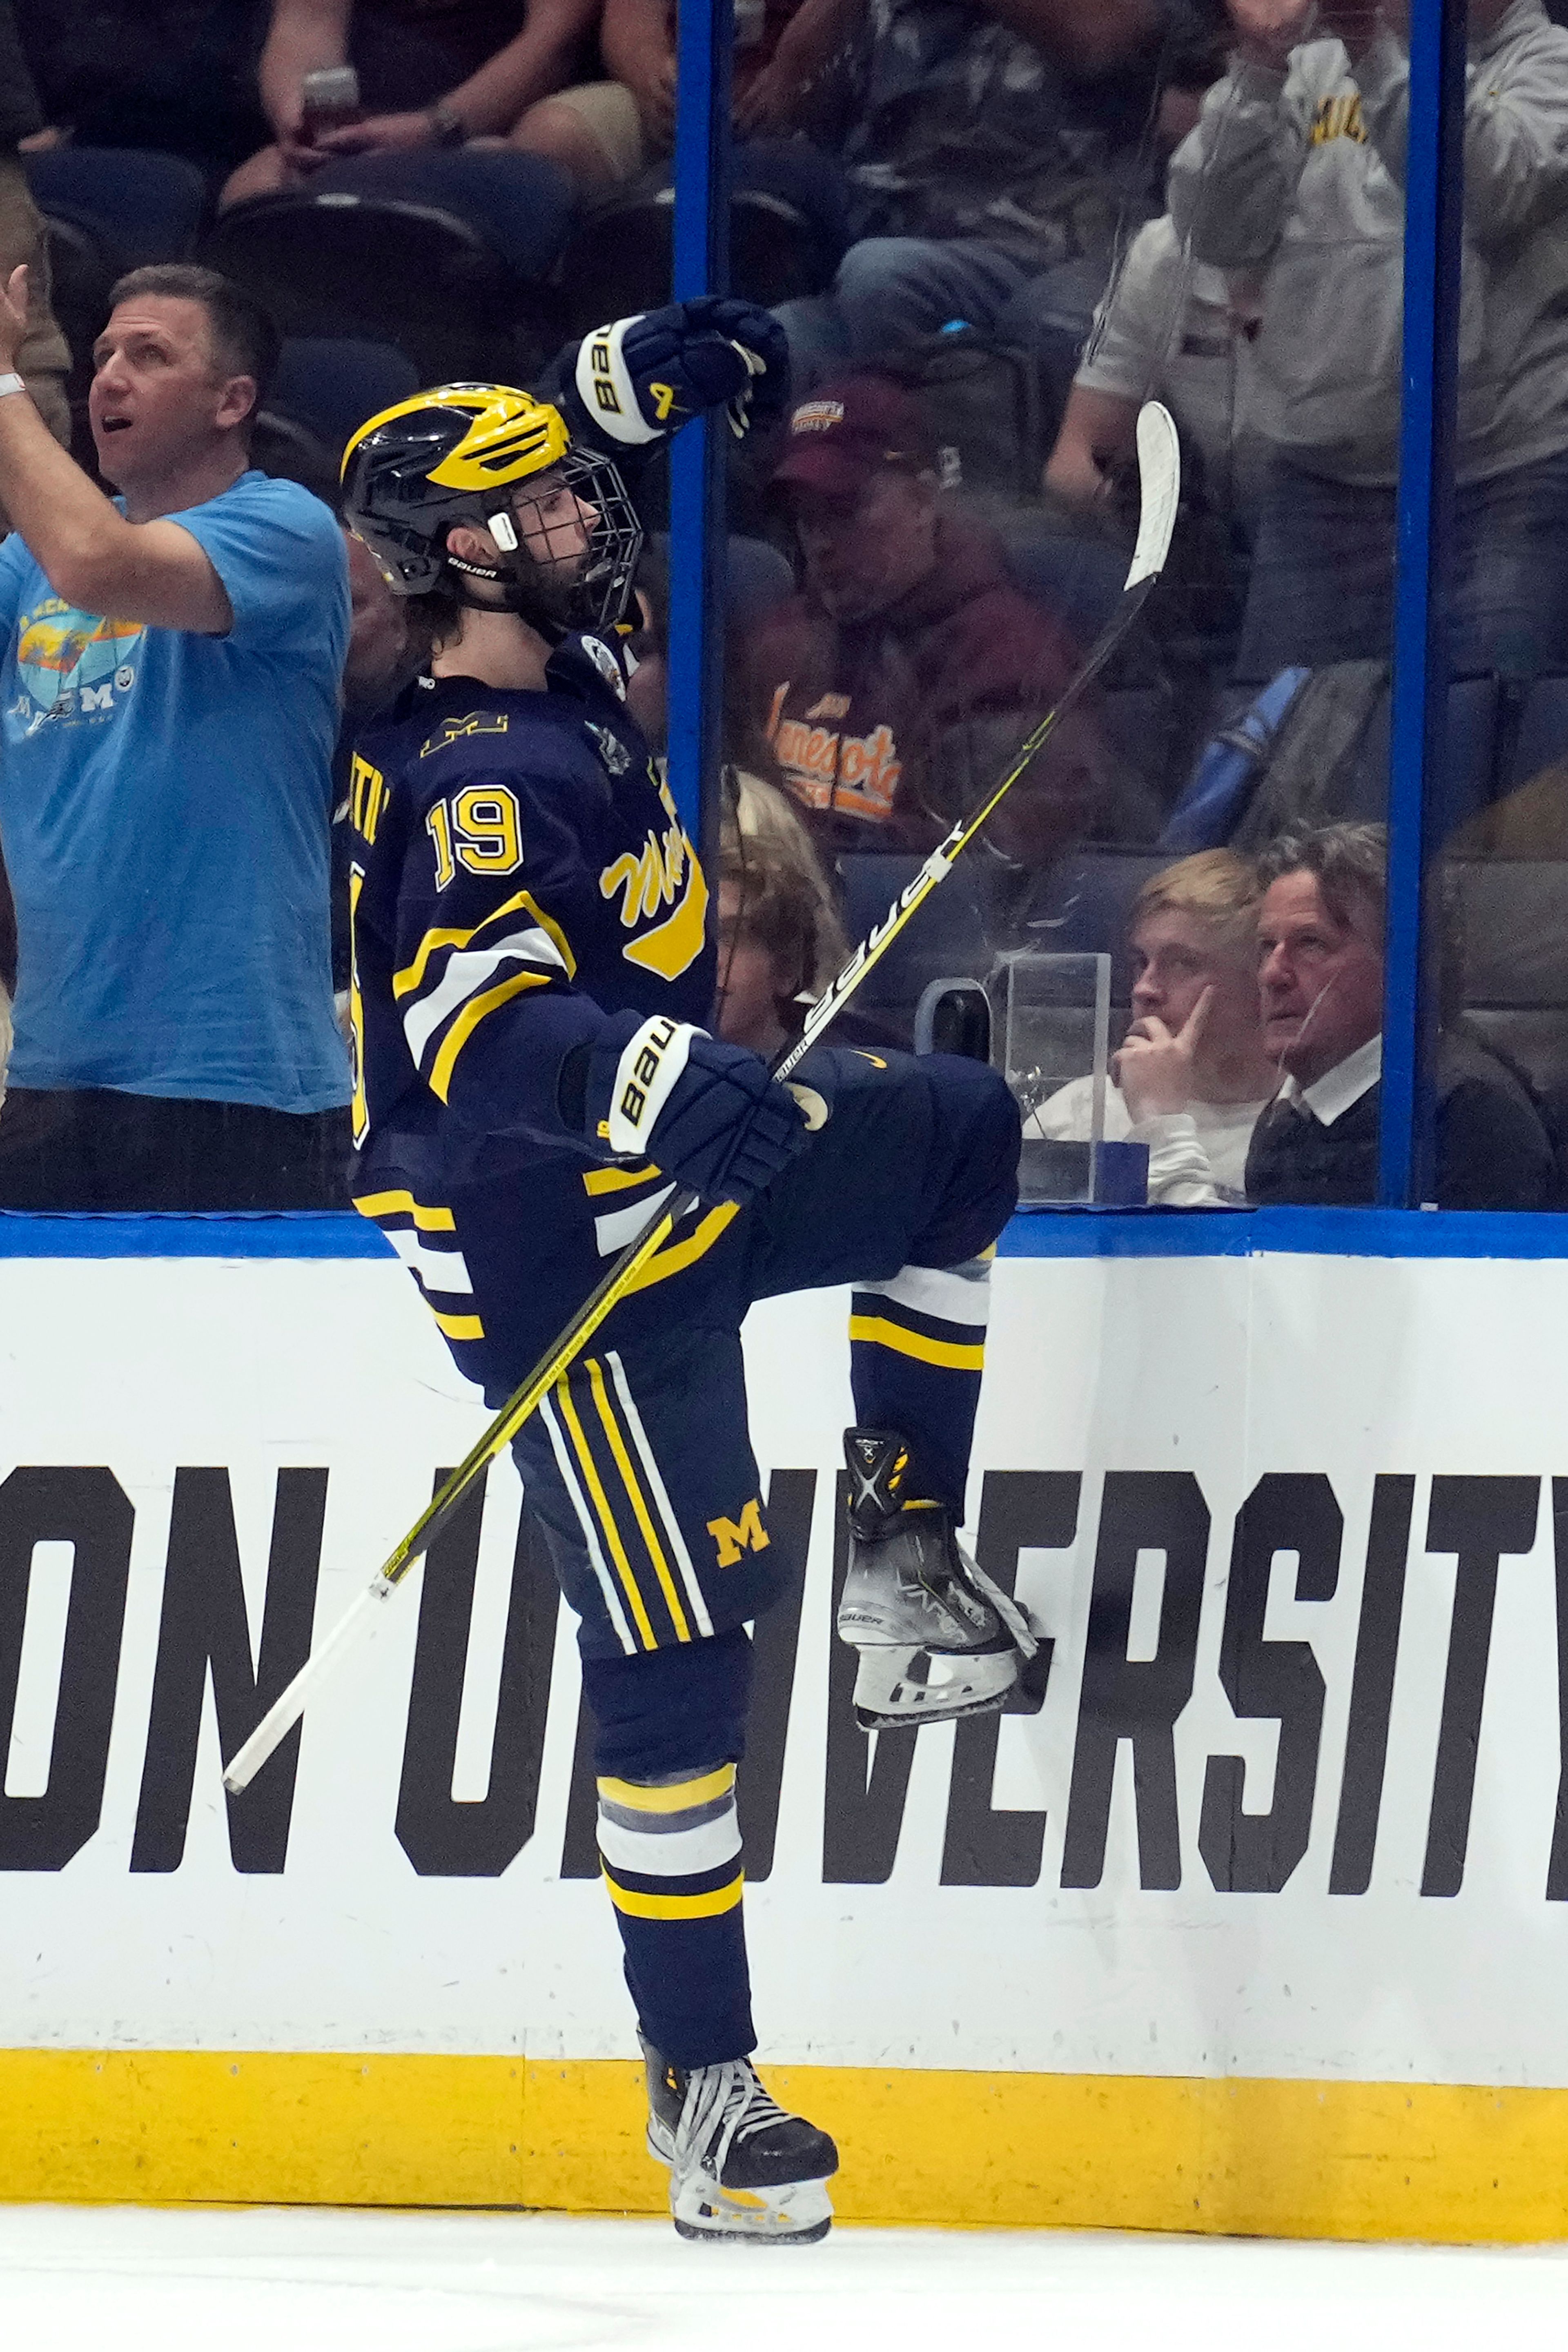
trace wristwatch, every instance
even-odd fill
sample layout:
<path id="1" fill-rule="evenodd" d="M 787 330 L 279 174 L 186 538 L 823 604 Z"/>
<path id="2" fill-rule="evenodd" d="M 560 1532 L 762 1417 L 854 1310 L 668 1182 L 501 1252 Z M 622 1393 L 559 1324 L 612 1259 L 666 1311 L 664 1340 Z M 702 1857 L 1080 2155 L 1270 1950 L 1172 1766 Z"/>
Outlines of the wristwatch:
<path id="1" fill-rule="evenodd" d="M 0 374 L 0 396 L 25 392 L 26 388 L 23 377 L 15 372 Z"/>
<path id="2" fill-rule="evenodd" d="M 461 116 L 446 100 L 440 100 L 426 110 L 426 118 L 431 126 L 437 145 L 442 148 L 452 148 L 464 143 L 469 135 L 468 126 Z"/>

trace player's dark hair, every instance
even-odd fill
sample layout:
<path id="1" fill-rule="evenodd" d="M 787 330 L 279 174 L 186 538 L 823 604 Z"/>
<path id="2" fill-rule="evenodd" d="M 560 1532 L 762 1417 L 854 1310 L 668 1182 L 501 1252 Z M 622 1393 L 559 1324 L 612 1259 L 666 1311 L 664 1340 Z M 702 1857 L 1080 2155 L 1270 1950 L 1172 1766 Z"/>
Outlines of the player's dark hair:
<path id="1" fill-rule="evenodd" d="M 1308 872 L 1316 878 L 1324 903 L 1336 921 L 1348 929 L 1355 925 L 1357 915 L 1369 916 L 1379 945 L 1384 938 L 1387 879 L 1387 831 L 1382 824 L 1342 822 L 1321 826 L 1289 829 L 1266 846 L 1256 862 L 1263 888 L 1294 872 Z"/>
<path id="2" fill-rule="evenodd" d="M 405 598 L 404 606 L 410 652 L 421 671 L 426 671 L 434 654 L 458 638 L 468 607 L 453 589 L 441 584 L 418 596 Z"/>
<path id="3" fill-rule="evenodd" d="M 149 296 L 193 301 L 204 307 L 209 320 L 215 357 L 221 371 L 228 374 L 250 376 L 258 385 L 252 417 L 264 404 L 279 365 L 281 340 L 274 320 L 260 301 L 247 289 L 215 271 L 195 264 L 174 263 L 142 266 L 121 278 L 110 290 L 110 310 L 125 301 Z"/>

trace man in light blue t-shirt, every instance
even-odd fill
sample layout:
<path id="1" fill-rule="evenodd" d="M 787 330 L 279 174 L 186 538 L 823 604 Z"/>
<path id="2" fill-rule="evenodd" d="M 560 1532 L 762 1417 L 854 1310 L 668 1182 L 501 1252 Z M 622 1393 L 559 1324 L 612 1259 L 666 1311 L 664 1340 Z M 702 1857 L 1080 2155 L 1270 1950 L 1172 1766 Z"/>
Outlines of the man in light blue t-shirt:
<path id="1" fill-rule="evenodd" d="M 26 317 L 26 272 L 0 291 L 0 502 L 16 524 L 0 551 L 0 838 L 17 909 L 16 1038 L 0 1124 L 0 1207 L 196 1208 L 306 1206 L 335 1197 L 349 1073 L 331 996 L 329 900 L 330 771 L 350 616 L 344 541 L 331 511 L 301 488 L 247 469 L 248 426 L 277 355 L 277 332 L 251 297 L 211 272 L 182 265 L 139 270 L 119 282 L 96 352 L 89 409 L 101 472 L 123 495 L 111 503 L 50 436 L 12 370 Z"/>

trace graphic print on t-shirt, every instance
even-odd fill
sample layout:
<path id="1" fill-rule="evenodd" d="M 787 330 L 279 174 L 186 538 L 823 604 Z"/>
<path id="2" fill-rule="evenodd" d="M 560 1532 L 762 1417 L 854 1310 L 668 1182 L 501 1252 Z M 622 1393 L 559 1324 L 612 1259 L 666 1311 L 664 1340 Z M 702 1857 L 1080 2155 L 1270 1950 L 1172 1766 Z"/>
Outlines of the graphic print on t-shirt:
<path id="1" fill-rule="evenodd" d="M 16 646 L 17 696 L 5 711 L 5 732 L 15 740 L 26 740 L 46 722 L 100 724 L 111 717 L 117 702 L 134 686 L 144 626 L 141 624 L 84 614 L 50 595 L 19 614 Z"/>

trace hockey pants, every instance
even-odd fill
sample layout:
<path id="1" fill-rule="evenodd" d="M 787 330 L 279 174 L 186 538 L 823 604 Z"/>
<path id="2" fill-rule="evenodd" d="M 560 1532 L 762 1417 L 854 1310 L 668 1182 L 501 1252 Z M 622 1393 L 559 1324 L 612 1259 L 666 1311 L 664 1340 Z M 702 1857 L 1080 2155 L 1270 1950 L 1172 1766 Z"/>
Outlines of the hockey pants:
<path id="1" fill-rule="evenodd" d="M 990 1246 L 1015 1206 L 1019 1119 L 1010 1093 L 994 1071 L 965 1059 L 819 1048 L 799 1073 L 830 1098 L 832 1116 L 790 1168 L 748 1208 L 700 1210 L 680 1227 L 514 1444 L 531 1508 L 545 1529 L 566 1598 L 579 1617 L 585 1690 L 597 1727 L 601 1854 L 625 1948 L 627 1979 L 645 2032 L 666 2057 L 686 2066 L 741 2056 L 754 2047 L 742 1918 L 742 1860 L 733 1774 L 743 1755 L 751 1648 L 745 1628 L 774 1598 L 773 1565 L 748 1425 L 739 1327 L 752 1301 L 808 1287 L 850 1286 L 851 1380 L 858 1423 L 900 1431 L 910 1444 L 910 1492 L 962 1511 L 984 1352 Z M 665 1181 L 657 1171 L 588 1171 L 584 1183 L 581 1263 L 570 1270 L 579 1301 L 641 1221 Z"/>

